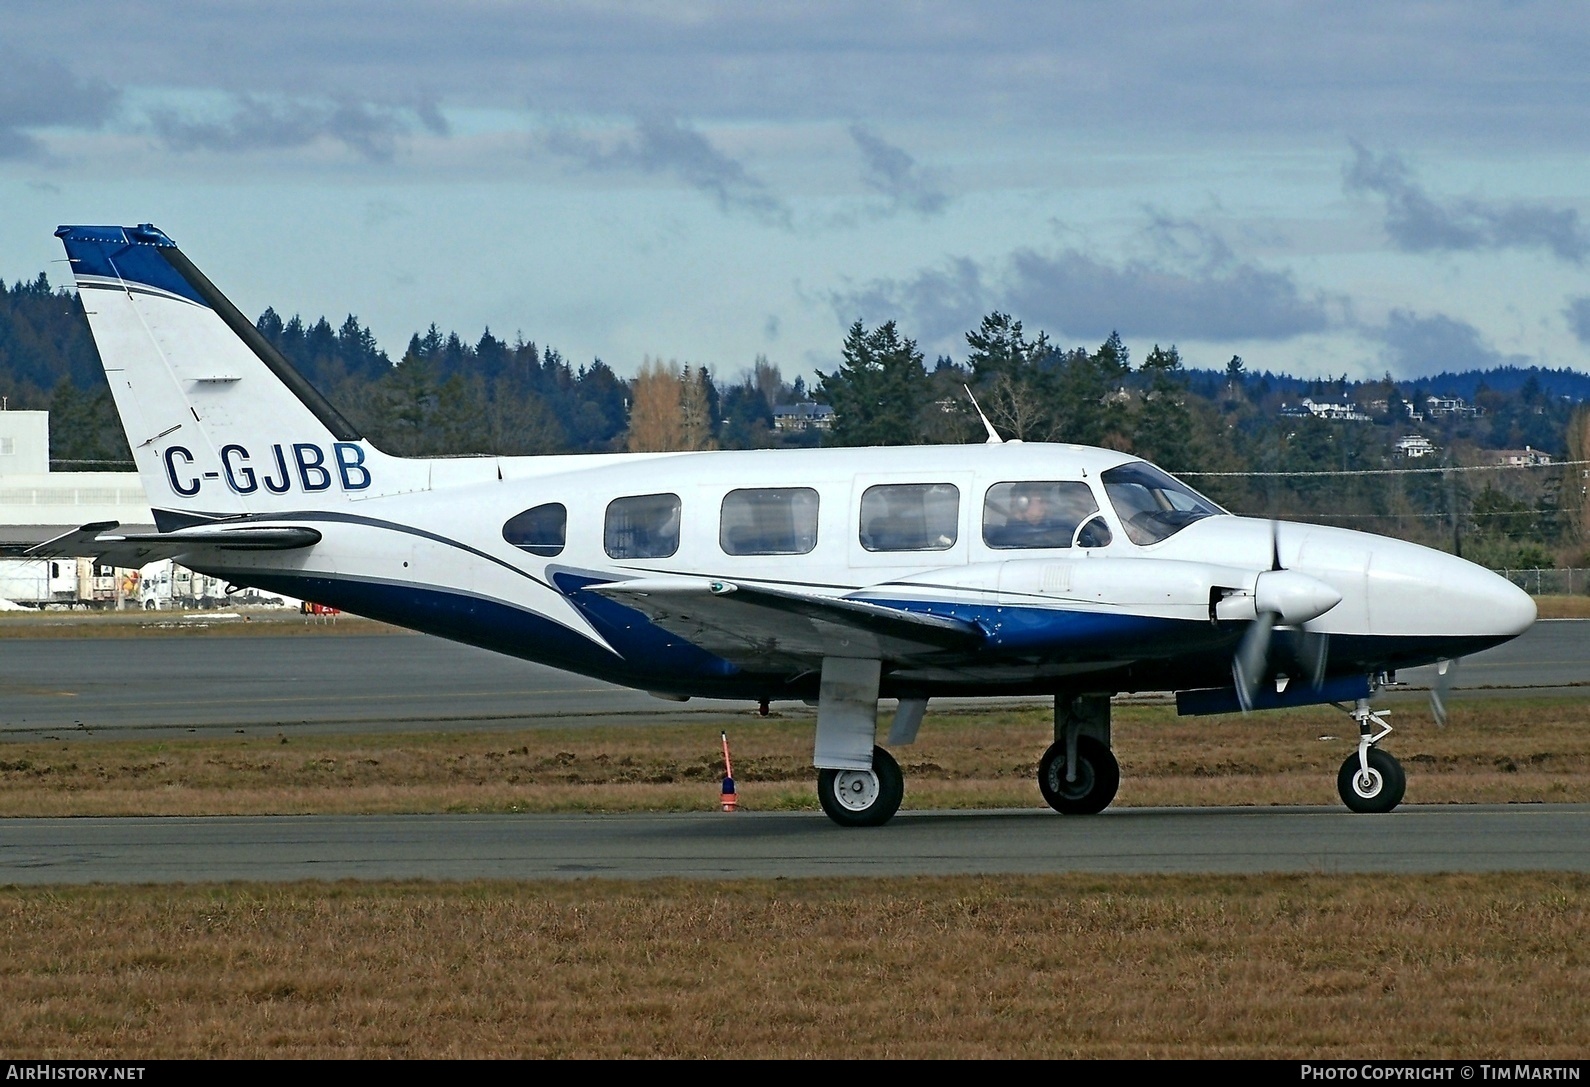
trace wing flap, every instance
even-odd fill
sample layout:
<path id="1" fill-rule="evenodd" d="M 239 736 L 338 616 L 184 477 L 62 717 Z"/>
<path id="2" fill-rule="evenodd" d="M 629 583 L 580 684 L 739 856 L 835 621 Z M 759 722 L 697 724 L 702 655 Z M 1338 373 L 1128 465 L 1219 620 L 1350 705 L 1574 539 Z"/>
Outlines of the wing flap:
<path id="1" fill-rule="evenodd" d="M 901 663 L 916 662 L 971 652 L 982 645 L 987 637 L 980 627 L 968 621 L 865 602 L 702 578 L 642 578 L 588 586 L 590 590 L 642 613 L 656 625 L 740 666 L 815 667 L 826 656 L 866 657 Z"/>
<path id="2" fill-rule="evenodd" d="M 314 546 L 323 536 L 317 529 L 301 526 L 254 525 L 199 525 L 167 533 L 113 533 L 119 522 L 110 521 L 89 524 L 28 549 L 25 554 L 31 557 L 88 557 L 125 568 L 134 568 L 167 558 L 213 555 L 217 553 L 293 550 Z"/>

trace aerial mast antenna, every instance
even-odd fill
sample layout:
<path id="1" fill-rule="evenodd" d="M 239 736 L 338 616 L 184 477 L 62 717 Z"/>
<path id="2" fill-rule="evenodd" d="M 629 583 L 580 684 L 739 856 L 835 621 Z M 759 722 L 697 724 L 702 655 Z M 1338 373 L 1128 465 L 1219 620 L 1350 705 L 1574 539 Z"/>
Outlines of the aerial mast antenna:
<path id="1" fill-rule="evenodd" d="M 1004 444 L 1004 440 L 1000 437 L 979 406 L 968 384 L 963 383 L 963 387 L 972 403 L 974 408 L 988 435 L 985 444 Z"/>

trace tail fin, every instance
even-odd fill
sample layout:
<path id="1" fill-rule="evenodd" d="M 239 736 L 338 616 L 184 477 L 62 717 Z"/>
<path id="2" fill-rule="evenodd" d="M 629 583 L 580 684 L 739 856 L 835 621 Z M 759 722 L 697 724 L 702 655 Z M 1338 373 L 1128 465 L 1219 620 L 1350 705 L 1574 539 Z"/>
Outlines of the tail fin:
<path id="1" fill-rule="evenodd" d="M 62 226 L 55 232 L 64 244 L 124 429 L 159 527 L 165 531 L 210 518 L 326 507 L 370 492 L 381 466 L 393 464 L 358 433 L 161 232 L 148 224 L 135 227 Z"/>

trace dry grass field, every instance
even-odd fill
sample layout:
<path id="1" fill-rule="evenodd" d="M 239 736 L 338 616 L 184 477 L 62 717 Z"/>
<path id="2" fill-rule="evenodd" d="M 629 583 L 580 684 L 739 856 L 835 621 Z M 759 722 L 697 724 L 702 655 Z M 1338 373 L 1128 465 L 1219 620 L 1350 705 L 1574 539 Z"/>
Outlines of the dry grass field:
<path id="1" fill-rule="evenodd" d="M 1528 873 L 1478 876 L 971 877 L 846 880 L 335 884 L 0 888 L 0 1051 L 17 1058 L 304 1057 L 1123 1057 L 1582 1058 L 1590 1048 L 1590 876 Z M 410 734 L 137 742 L 74 739 L 0 744 L 0 815 L 696 810 L 716 807 L 720 769 L 717 726 L 669 723 L 438 736 Z M 1115 721 L 1123 779 L 1118 805 L 1336 805 L 1334 771 L 1351 746 L 1352 721 L 1332 708 L 1214 719 L 1178 719 L 1166 705 L 1118 705 Z M 1590 700 L 1500 700 L 1473 693 L 1456 701 L 1451 725 L 1437 730 L 1419 700 L 1394 703 L 1389 747 L 1409 768 L 1408 803 L 1590 803 Z M 1033 767 L 1051 733 L 1046 709 L 1007 707 L 974 713 L 931 711 L 918 744 L 896 750 L 907 772 L 907 808 L 1039 806 Z M 755 810 L 814 808 L 809 717 L 798 712 L 730 727 L 742 806 Z M 294 636 L 333 632 L 300 624 Z"/>
<path id="2" fill-rule="evenodd" d="M 0 890 L 0 1050 L 12 1057 L 1096 1057 L 1583 1058 L 1590 1046 L 1590 876 L 1511 875 L 1505 877 L 1049 877 L 619 883 L 298 885 Z"/>

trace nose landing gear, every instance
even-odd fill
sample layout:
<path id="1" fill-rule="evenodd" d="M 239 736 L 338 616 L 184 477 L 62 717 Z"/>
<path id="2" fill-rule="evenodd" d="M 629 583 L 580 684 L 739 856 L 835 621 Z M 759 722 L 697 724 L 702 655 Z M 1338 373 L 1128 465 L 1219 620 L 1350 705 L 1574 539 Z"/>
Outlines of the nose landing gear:
<path id="1" fill-rule="evenodd" d="M 1343 762 L 1337 777 L 1338 791 L 1344 803 L 1350 810 L 1360 813 L 1382 813 L 1391 811 L 1402 801 L 1405 792 L 1406 778 L 1403 769 L 1395 758 L 1375 745 L 1392 731 L 1382 714 L 1372 710 L 1367 699 L 1357 699 L 1351 713 L 1359 727 L 1359 749 Z M 1380 729 L 1375 731 L 1371 722 Z"/>

